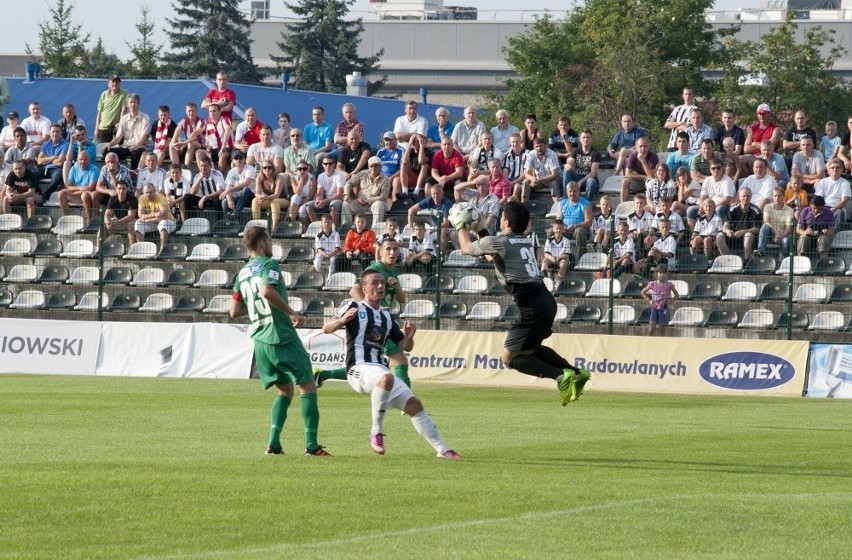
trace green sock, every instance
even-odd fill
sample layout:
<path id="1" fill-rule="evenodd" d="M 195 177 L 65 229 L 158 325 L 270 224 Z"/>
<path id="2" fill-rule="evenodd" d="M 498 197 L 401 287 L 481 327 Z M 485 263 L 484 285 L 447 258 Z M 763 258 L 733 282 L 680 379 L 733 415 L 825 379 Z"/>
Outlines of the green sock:
<path id="1" fill-rule="evenodd" d="M 408 375 L 408 371 L 409 365 L 407 364 L 394 365 L 394 375 L 405 383 L 409 388 L 411 385 L 410 380 Z"/>
<path id="2" fill-rule="evenodd" d="M 305 393 L 301 395 L 301 411 L 304 424 L 305 434 L 306 448 L 313 451 L 318 448 L 317 438 L 320 415 L 317 403 L 317 393 Z"/>
<path id="3" fill-rule="evenodd" d="M 270 413 L 271 425 L 270 429 L 268 446 L 278 449 L 282 447 L 280 439 L 280 435 L 286 420 L 288 408 L 292 402 L 284 396 L 279 394 L 274 401 Z"/>
<path id="4" fill-rule="evenodd" d="M 331 379 L 340 380 L 347 380 L 347 370 L 344 368 L 336 368 L 338 369 L 322 370 L 320 373 L 320 378 L 324 381 Z"/>

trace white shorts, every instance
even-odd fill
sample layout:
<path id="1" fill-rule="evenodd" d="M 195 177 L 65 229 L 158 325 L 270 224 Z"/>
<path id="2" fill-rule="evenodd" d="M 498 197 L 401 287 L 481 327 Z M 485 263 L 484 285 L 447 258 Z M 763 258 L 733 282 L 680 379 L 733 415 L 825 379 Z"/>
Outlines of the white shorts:
<path id="1" fill-rule="evenodd" d="M 176 222 L 172 220 L 162 220 L 155 224 L 151 222 L 142 222 L 137 220 L 135 223 L 135 231 L 144 234 L 155 231 L 162 231 L 164 230 L 171 234 L 176 230 Z"/>
<path id="2" fill-rule="evenodd" d="M 389 374 L 390 370 L 386 366 L 379 364 L 358 364 L 349 369 L 347 373 L 347 380 L 350 385 L 355 391 L 360 393 L 371 394 L 375 388 L 379 379 L 384 375 Z M 394 385 L 390 392 L 389 405 L 402 411 L 408 401 L 414 395 L 410 388 L 400 379 L 394 377 Z"/>

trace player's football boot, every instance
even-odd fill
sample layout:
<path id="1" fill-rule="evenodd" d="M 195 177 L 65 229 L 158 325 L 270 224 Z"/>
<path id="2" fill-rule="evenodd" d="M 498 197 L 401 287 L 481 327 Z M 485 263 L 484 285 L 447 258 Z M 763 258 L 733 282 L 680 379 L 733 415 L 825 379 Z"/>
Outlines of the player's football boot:
<path id="1" fill-rule="evenodd" d="M 560 392 L 561 402 L 562 406 L 566 406 L 571 400 L 571 396 L 575 391 L 575 377 L 571 369 L 565 369 L 561 380 L 558 381 L 558 389 Z"/>
<path id="2" fill-rule="evenodd" d="M 591 377 L 591 373 L 588 371 L 580 368 L 574 376 L 574 380 L 573 389 L 570 394 L 570 402 L 574 402 L 581 396 L 584 387 Z"/>
<path id="3" fill-rule="evenodd" d="M 266 449 L 265 455 L 284 455 L 284 452 L 282 448 L 277 448 L 270 446 L 268 446 L 267 451 Z"/>
<path id="4" fill-rule="evenodd" d="M 372 451 L 380 455 L 385 454 L 384 435 L 380 433 L 370 435 L 370 446 Z"/>
<path id="5" fill-rule="evenodd" d="M 445 459 L 458 460 L 462 459 L 461 455 L 454 451 L 450 449 L 440 453 L 438 453 L 437 457 Z"/>
<path id="6" fill-rule="evenodd" d="M 315 450 L 311 450 L 306 448 L 304 455 L 307 456 L 323 456 L 321 457 L 331 456 L 331 454 L 325 450 L 322 446 L 318 446 Z"/>

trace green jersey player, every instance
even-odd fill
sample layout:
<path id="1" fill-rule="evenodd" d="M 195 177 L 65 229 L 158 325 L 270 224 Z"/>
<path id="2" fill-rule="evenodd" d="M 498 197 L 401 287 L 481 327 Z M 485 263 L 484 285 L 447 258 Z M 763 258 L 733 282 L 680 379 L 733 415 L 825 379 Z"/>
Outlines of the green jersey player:
<path id="1" fill-rule="evenodd" d="M 248 314 L 252 324 L 256 366 L 265 389 L 275 386 L 278 393 L 270 411 L 271 423 L 267 454 L 283 454 L 280 436 L 294 392 L 294 383 L 299 389 L 306 444 L 305 455 L 316 456 L 330 456 L 317 442 L 319 420 L 316 387 L 312 374 L 310 359 L 295 329 L 304 319 L 290 307 L 278 264 L 272 257 L 272 241 L 267 231 L 260 227 L 250 227 L 245 231 L 243 242 L 250 254 L 250 259 L 239 271 L 235 280 L 229 314 L 233 318 Z"/>

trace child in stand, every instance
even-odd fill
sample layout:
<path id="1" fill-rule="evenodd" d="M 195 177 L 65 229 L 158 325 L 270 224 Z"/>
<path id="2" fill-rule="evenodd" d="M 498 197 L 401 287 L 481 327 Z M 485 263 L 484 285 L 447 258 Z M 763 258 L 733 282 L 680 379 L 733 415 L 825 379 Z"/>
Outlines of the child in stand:
<path id="1" fill-rule="evenodd" d="M 785 203 L 793 209 L 795 218 L 798 220 L 800 210 L 808 205 L 808 198 L 807 194 L 802 188 L 803 183 L 802 176 L 798 173 L 793 173 L 788 182 L 784 197 Z"/>
<path id="2" fill-rule="evenodd" d="M 610 229 L 615 218 L 611 202 L 610 195 L 603 195 L 600 199 L 600 212 L 593 217 L 592 225 L 593 239 L 592 243 L 587 244 L 587 252 L 606 252 L 610 245 Z"/>
<path id="3" fill-rule="evenodd" d="M 403 238 L 399 227 L 399 223 L 397 218 L 393 216 L 389 216 L 386 220 L 385 225 L 385 232 L 380 235 L 382 236 L 377 236 L 376 249 L 376 257 L 377 261 L 379 257 L 379 249 L 382 242 L 386 239 L 393 239 L 399 244 L 400 250 L 400 256 L 396 263 L 400 263 L 404 260 L 407 250 L 403 248 Z"/>
<path id="4" fill-rule="evenodd" d="M 426 233 L 423 223 L 415 222 L 413 228 L 413 234 L 409 240 L 409 244 L 405 260 L 406 267 L 409 272 L 424 272 L 428 275 L 432 275 L 432 268 L 435 257 L 432 236 Z"/>
<path id="5" fill-rule="evenodd" d="M 616 231 L 616 239 L 613 245 L 613 249 L 608 255 L 608 259 L 604 274 L 608 279 L 610 276 L 610 261 L 612 261 L 612 278 L 617 278 L 626 271 L 632 270 L 634 264 L 635 252 L 635 248 L 633 240 L 629 233 L 629 228 L 626 222 L 622 221 L 618 225 Z"/>
<path id="6" fill-rule="evenodd" d="M 669 310 L 668 305 L 670 301 L 674 301 L 679 295 L 672 282 L 668 280 L 668 267 L 664 264 L 659 264 L 656 269 L 656 280 L 649 282 L 641 292 L 642 297 L 651 305 L 652 309 L 649 321 L 649 328 L 648 335 L 653 337 L 659 325 L 659 335 L 663 336 L 667 325 L 669 321 Z"/>
<path id="7" fill-rule="evenodd" d="M 334 228 L 334 224 L 330 214 L 325 214 L 320 218 L 322 228 L 320 232 L 316 235 L 315 242 L 314 271 L 322 273 L 322 264 L 324 260 L 328 261 L 329 274 L 336 272 L 336 259 L 342 252 L 340 235 Z"/>
<path id="8" fill-rule="evenodd" d="M 712 259 L 714 253 L 716 236 L 722 230 L 723 222 L 715 212 L 716 206 L 712 198 L 706 198 L 702 203 L 703 212 L 698 215 L 698 216 L 690 243 L 690 254 L 696 254 L 702 249 L 708 260 Z"/>
<path id="9" fill-rule="evenodd" d="M 825 125 L 825 136 L 822 137 L 820 143 L 820 150 L 823 154 L 826 162 L 838 157 L 837 153 L 841 143 L 841 138 L 837 134 L 837 123 L 834 121 L 828 121 Z"/>
<path id="10" fill-rule="evenodd" d="M 167 171 L 167 178 L 163 185 L 163 191 L 167 198 L 170 208 L 179 207 L 181 222 L 186 222 L 187 218 L 187 211 L 182 203 L 185 199 L 185 195 L 189 193 L 190 184 L 183 179 L 181 165 L 172 163 Z"/>
<path id="11" fill-rule="evenodd" d="M 564 236 L 564 224 L 562 220 L 556 219 L 551 223 L 551 231 L 552 235 L 548 237 L 545 243 L 541 266 L 541 271 L 543 276 L 547 276 L 550 271 L 553 267 L 557 267 L 557 275 L 554 281 L 553 290 L 557 290 L 560 283 L 566 277 L 570 264 L 571 251 L 570 240 Z"/>

